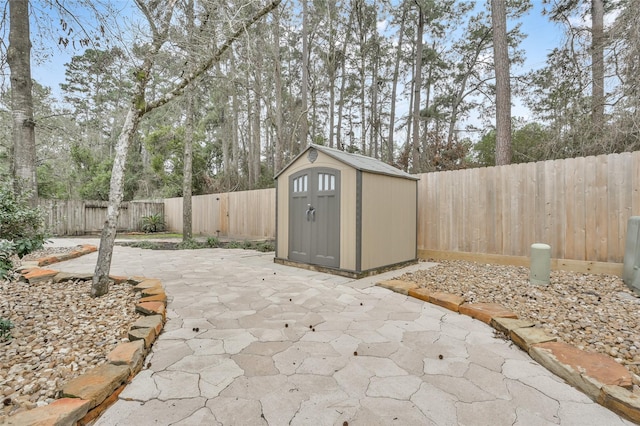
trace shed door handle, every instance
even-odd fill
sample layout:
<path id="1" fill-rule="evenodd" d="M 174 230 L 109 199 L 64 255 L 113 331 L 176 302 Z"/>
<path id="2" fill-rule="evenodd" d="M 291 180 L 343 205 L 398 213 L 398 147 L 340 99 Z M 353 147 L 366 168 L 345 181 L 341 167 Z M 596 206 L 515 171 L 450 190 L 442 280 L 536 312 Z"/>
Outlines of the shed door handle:
<path id="1" fill-rule="evenodd" d="M 311 216 L 311 221 L 315 221 L 315 209 L 310 205 L 312 204 L 308 204 L 308 208 L 306 211 L 306 217 L 307 221 L 310 221 L 310 214 Z"/>

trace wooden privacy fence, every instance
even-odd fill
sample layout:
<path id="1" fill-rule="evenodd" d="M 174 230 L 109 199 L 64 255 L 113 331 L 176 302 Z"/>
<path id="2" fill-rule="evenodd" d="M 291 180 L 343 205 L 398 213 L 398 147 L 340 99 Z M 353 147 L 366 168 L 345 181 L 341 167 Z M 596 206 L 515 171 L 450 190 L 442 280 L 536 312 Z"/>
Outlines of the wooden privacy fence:
<path id="1" fill-rule="evenodd" d="M 275 188 L 268 189 L 192 196 L 192 230 L 193 234 L 239 238 L 260 238 L 271 239 L 275 238 L 275 225 L 276 221 L 275 206 Z M 169 230 L 176 232 L 182 232 L 183 220 L 182 212 L 183 198 L 164 199 L 165 221 Z"/>
<path id="2" fill-rule="evenodd" d="M 504 166 L 422 174 L 418 183 L 418 250 L 420 257 L 463 258 L 465 253 L 480 254 L 466 258 L 480 261 L 506 263 L 526 264 L 532 243 L 545 243 L 551 246 L 553 258 L 563 260 L 559 268 L 617 273 L 623 261 L 627 222 L 630 216 L 640 215 L 640 152 L 636 152 Z M 197 234 L 244 237 L 275 238 L 275 189 L 232 193 L 206 195 L 193 197 L 193 231 Z M 170 229 L 177 232 L 182 231 L 182 198 L 165 199 L 165 218 Z"/>
<path id="3" fill-rule="evenodd" d="M 486 168 L 470 169 L 452 172 L 435 172 L 421 175 L 418 198 L 418 249 L 428 253 L 457 251 L 512 256 L 528 256 L 531 243 L 545 243 L 551 246 L 552 258 L 596 262 L 623 262 L 627 222 L 630 216 L 640 214 L 640 152 L 634 152 Z"/>
<path id="4" fill-rule="evenodd" d="M 108 202 L 104 201 L 57 200 L 40 199 L 39 204 L 45 215 L 45 220 L 47 228 L 52 234 L 57 236 L 80 235 L 101 232 L 106 218 Z M 164 202 L 145 202 L 133 201 L 122 203 L 118 220 L 117 230 L 123 232 L 141 231 L 142 217 L 157 214 L 164 215 Z"/>

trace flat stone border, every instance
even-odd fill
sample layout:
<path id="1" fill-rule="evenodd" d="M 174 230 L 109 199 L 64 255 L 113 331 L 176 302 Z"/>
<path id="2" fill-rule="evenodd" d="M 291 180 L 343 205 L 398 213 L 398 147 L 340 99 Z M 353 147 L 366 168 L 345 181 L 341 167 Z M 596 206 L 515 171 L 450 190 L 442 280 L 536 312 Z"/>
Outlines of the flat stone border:
<path id="1" fill-rule="evenodd" d="M 463 297 L 439 292 L 431 292 L 412 282 L 394 279 L 378 282 L 376 285 L 404 295 L 437 305 L 484 322 L 493 327 L 507 339 L 512 341 L 530 355 L 534 360 L 601 405 L 634 422 L 640 424 L 640 395 L 633 392 L 633 378 L 631 372 L 605 354 L 583 351 L 565 343 L 557 342 L 557 338 L 546 334 L 542 329 L 535 327 L 533 323 L 519 319 L 516 314 L 496 303 L 466 303 Z"/>
<path id="2" fill-rule="evenodd" d="M 72 251 L 68 253 L 60 255 L 54 255 L 41 258 L 37 260 L 37 266 L 46 266 L 55 263 L 76 258 L 81 256 L 87 254 L 97 251 L 97 247 L 95 245 L 83 244 L 80 249 Z"/>
<path id="3" fill-rule="evenodd" d="M 26 426 L 31 425 L 45 426 L 52 425 L 86 425 L 96 419 L 111 405 L 116 402 L 119 395 L 125 387 L 142 368 L 145 359 L 157 337 L 162 330 L 166 319 L 166 294 L 160 280 L 141 277 L 131 277 L 109 276 L 113 282 L 130 282 L 133 291 L 141 292 L 142 298 L 136 302 L 135 310 L 143 315 L 130 328 L 128 334 L 129 341 L 118 344 L 107 356 L 107 362 L 90 370 L 65 384 L 60 391 L 61 397 L 49 405 L 20 412 L 5 419 L 1 424 Z M 33 268 L 22 268 L 22 278 L 30 283 L 50 279 L 57 281 L 78 279 L 83 280 L 91 279 L 91 275 L 65 273 L 47 269 Z M 83 246 L 83 249 L 72 252 L 71 257 L 57 256 L 40 259 L 37 264 L 45 265 L 73 258 L 96 251 L 94 246 Z"/>

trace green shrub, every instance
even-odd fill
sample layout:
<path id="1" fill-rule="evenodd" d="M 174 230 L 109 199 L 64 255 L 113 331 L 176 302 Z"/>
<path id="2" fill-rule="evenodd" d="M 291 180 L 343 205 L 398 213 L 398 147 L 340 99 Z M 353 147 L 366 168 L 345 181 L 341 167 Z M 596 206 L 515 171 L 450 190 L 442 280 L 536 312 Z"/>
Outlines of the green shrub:
<path id="1" fill-rule="evenodd" d="M 31 252 L 40 249 L 44 244 L 48 236 L 44 228 L 44 216 L 39 208 L 30 206 L 29 201 L 30 194 L 16 194 L 10 182 L 5 181 L 0 186 L 0 240 L 4 240 L 1 247 L 0 262 L 5 270 L 8 261 L 10 265 L 10 256 L 14 254 L 21 258 Z"/>
<path id="2" fill-rule="evenodd" d="M 142 231 L 152 233 L 163 231 L 165 227 L 164 217 L 160 214 L 153 214 L 151 215 L 142 217 Z"/>
<path id="3" fill-rule="evenodd" d="M 12 338 L 10 330 L 14 327 L 12 323 L 8 319 L 0 318 L 0 341 L 6 341 Z"/>
<path id="4" fill-rule="evenodd" d="M 131 247 L 145 249 L 155 249 L 157 245 L 155 242 L 151 241 L 138 241 L 134 242 L 123 244 L 124 245 Z"/>
<path id="5" fill-rule="evenodd" d="M 189 239 L 187 240 L 182 242 L 178 244 L 178 249 L 197 249 L 204 248 L 206 244 L 202 243 L 201 243 L 194 239 Z"/>
<path id="6" fill-rule="evenodd" d="M 10 241 L 4 239 L 0 239 L 0 280 L 6 277 L 8 273 L 12 268 L 11 256 L 15 253 L 15 245 Z"/>
<path id="7" fill-rule="evenodd" d="M 212 248 L 216 248 L 220 246 L 220 242 L 218 238 L 216 237 L 208 237 L 206 241 L 206 243 L 207 247 Z"/>
<path id="8" fill-rule="evenodd" d="M 274 242 L 268 241 L 257 242 L 255 249 L 258 251 L 263 252 L 268 252 L 275 251 L 275 247 L 273 243 Z"/>

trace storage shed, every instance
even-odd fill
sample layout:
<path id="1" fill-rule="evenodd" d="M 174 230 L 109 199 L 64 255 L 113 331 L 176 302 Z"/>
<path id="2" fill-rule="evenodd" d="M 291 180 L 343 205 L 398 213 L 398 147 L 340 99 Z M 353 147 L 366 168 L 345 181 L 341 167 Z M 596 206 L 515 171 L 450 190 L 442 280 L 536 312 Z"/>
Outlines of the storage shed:
<path id="1" fill-rule="evenodd" d="M 331 272 L 352 277 L 360 277 L 417 261 L 417 182 L 418 178 L 373 158 L 346 152 L 318 145 L 310 145 L 282 170 L 276 176 L 276 251 L 275 262 Z"/>

